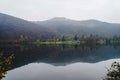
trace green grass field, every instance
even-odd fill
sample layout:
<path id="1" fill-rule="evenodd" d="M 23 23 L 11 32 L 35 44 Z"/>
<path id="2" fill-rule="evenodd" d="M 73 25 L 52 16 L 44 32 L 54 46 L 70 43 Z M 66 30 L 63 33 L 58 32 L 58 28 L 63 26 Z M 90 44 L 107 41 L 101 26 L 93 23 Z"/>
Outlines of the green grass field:
<path id="1" fill-rule="evenodd" d="M 96 40 L 98 41 L 90 40 L 91 41 L 87 40 L 89 41 L 80 40 L 82 41 L 78 40 L 70 40 L 66 41 L 35 41 L 30 43 L 35 44 L 47 44 L 45 45 L 49 44 L 53 44 L 54 46 L 54 44 L 58 45 L 62 44 L 73 45 L 86 44 L 106 44 L 108 42 L 105 40 Z M 120 40 L 118 40 L 114 41 L 112 40 L 108 43 L 112 44 L 116 43 L 120 43 Z"/>
<path id="2" fill-rule="evenodd" d="M 79 44 L 84 42 L 81 41 L 47 41 L 43 42 L 39 41 L 35 41 L 35 42 L 32 43 L 35 44 Z"/>

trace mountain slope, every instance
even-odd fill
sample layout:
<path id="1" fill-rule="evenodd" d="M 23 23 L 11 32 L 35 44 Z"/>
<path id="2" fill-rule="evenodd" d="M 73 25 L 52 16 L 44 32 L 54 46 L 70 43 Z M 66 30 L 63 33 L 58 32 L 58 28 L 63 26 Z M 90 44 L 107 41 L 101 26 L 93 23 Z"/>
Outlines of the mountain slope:
<path id="1" fill-rule="evenodd" d="M 120 35 L 120 24 L 116 24 L 104 22 L 96 20 L 90 19 L 92 20 L 77 21 L 64 18 L 61 18 L 57 17 L 59 18 L 54 18 L 49 20 L 43 21 L 39 21 L 35 22 L 35 23 L 46 27 L 51 29 L 55 30 L 61 34 L 65 35 L 69 35 L 73 34 L 71 35 L 78 34 L 97 34 L 101 36 L 104 36 L 102 35 L 107 36 Z"/>
<path id="2" fill-rule="evenodd" d="M 20 36 L 21 35 L 27 36 L 29 39 L 33 39 L 38 38 L 42 36 L 46 36 L 46 39 L 47 37 L 50 38 L 50 36 L 53 36 L 57 33 L 55 33 L 51 30 L 47 28 L 41 26 L 28 21 L 26 21 L 22 19 L 17 18 L 12 16 L 0 13 L 0 40 L 4 39 L 2 40 L 10 39 L 8 40 L 18 39 Z"/>

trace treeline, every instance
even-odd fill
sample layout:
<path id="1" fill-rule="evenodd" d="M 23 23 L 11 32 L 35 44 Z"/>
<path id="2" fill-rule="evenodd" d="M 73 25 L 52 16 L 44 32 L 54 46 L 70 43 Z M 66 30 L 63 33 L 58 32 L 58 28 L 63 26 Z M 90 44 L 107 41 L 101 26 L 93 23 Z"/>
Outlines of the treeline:
<path id="1" fill-rule="evenodd" d="M 52 42 L 63 41 L 79 41 L 85 43 L 92 43 L 90 44 L 95 43 L 109 43 L 107 44 L 112 43 L 120 43 L 120 35 L 115 35 L 111 37 L 105 37 L 104 35 L 102 36 L 90 34 L 91 35 L 79 35 L 75 34 L 77 35 L 65 35 L 51 36 L 41 36 L 34 38 L 23 35 L 21 35 L 17 38 L 16 39 L 12 39 L 0 40 L 0 43 L 26 43 L 35 41 L 40 42 L 38 41 L 42 42 L 49 41 L 49 42 L 54 41 Z"/>

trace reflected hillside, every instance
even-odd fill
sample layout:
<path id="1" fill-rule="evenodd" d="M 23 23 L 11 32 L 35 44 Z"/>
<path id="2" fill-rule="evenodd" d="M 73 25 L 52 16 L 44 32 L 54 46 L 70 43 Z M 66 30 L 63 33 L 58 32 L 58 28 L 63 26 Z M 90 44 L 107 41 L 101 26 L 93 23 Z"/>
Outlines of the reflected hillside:
<path id="1" fill-rule="evenodd" d="M 14 53 L 15 55 L 14 63 L 13 64 L 12 69 L 15 68 L 26 65 L 27 64 L 35 62 L 42 63 L 46 63 L 56 66 L 63 66 L 74 63 L 78 62 L 91 63 L 96 63 L 102 61 L 116 58 L 120 58 L 120 46 L 116 45 L 79 45 L 81 46 L 76 45 L 72 46 L 68 45 L 0 45 L 0 52 L 4 52 L 6 56 L 10 54 L 8 53 Z"/>

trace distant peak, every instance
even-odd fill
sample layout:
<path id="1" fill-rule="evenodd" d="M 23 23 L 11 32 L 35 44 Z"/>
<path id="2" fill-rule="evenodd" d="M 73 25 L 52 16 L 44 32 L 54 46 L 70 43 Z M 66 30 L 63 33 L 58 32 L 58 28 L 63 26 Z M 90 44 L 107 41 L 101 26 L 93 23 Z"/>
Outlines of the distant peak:
<path id="1" fill-rule="evenodd" d="M 62 17 L 55 17 L 52 19 L 66 19 L 68 18 Z"/>
<path id="2" fill-rule="evenodd" d="M 102 22 L 102 21 L 94 19 L 90 19 L 85 21 L 94 22 Z"/>
<path id="3" fill-rule="evenodd" d="M 67 18 L 63 17 L 55 17 L 50 20 L 60 21 L 67 20 L 69 20 Z"/>

